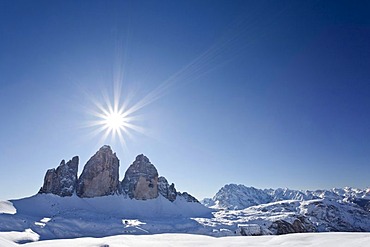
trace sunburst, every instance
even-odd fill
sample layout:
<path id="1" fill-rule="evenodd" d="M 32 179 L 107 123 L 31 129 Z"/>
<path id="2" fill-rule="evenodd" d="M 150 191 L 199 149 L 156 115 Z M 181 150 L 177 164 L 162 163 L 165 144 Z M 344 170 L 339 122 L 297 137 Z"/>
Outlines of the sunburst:
<path id="1" fill-rule="evenodd" d="M 91 136 L 100 136 L 100 143 L 105 143 L 109 138 L 113 143 L 118 138 L 121 145 L 126 146 L 127 139 L 132 137 L 132 132 L 144 133 L 144 129 L 135 123 L 136 118 L 135 114 L 139 108 L 137 107 L 137 103 L 129 107 L 129 98 L 122 97 L 120 91 L 121 88 L 116 86 L 113 91 L 113 97 L 109 97 L 105 93 L 101 101 L 90 95 L 90 99 L 94 105 L 92 108 L 90 107 L 89 111 L 91 118 L 85 125 L 92 128 Z"/>
<path id="2" fill-rule="evenodd" d="M 120 132 L 125 131 L 128 121 L 122 111 L 113 111 L 115 110 L 105 113 L 102 117 L 102 124 L 105 128 L 105 129 L 114 134 L 120 134 Z"/>
<path id="3" fill-rule="evenodd" d="M 141 97 L 135 102 L 131 102 L 132 97 L 122 97 L 121 93 L 124 74 L 124 59 L 118 54 L 127 54 L 123 50 L 123 45 L 117 47 L 117 63 L 114 70 L 113 81 L 113 97 L 109 97 L 105 94 L 103 100 L 98 100 L 94 97 L 90 97 L 95 105 L 94 109 L 89 110 L 94 118 L 86 125 L 96 128 L 90 133 L 94 136 L 101 135 L 101 142 L 105 142 L 110 137 L 113 141 L 118 137 L 121 144 L 126 145 L 127 137 L 131 137 L 132 130 L 136 132 L 144 133 L 144 129 L 135 123 L 137 112 L 146 106 L 151 104 L 165 95 L 175 85 L 179 85 L 184 82 L 193 80 L 200 77 L 226 62 L 223 59 L 221 62 L 217 60 L 218 55 L 224 52 L 226 47 L 235 39 L 237 39 L 238 35 L 234 37 L 225 40 L 212 46 L 193 60 L 188 64 L 170 76 L 162 82 L 158 83 L 158 86 L 146 94 L 141 94 Z"/>

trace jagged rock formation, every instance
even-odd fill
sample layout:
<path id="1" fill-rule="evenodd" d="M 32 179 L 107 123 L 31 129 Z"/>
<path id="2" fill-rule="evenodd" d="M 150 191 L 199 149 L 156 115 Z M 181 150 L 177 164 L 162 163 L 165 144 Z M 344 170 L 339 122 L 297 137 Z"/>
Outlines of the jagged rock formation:
<path id="1" fill-rule="evenodd" d="M 213 206 L 215 203 L 218 208 L 237 209 L 241 209 L 256 205 L 264 204 L 273 201 L 273 197 L 264 191 L 253 187 L 247 187 L 243 185 L 227 184 L 218 191 L 215 196 L 211 200 L 207 199 L 208 206 Z"/>
<path id="2" fill-rule="evenodd" d="M 79 178 L 77 178 L 78 160 L 77 156 L 67 163 L 63 160 L 57 169 L 49 169 L 46 173 L 43 186 L 38 193 L 50 193 L 61 196 L 70 196 L 75 193 L 80 197 L 90 198 L 115 194 L 121 194 L 132 199 L 142 200 L 153 199 L 161 195 L 173 203 L 177 197 L 183 197 L 186 201 L 200 203 L 197 199 L 185 192 L 183 193 L 176 191 L 174 183 L 170 185 L 165 177 L 158 177 L 158 171 L 148 158 L 142 154 L 138 155 L 132 165 L 130 165 L 125 174 L 123 181 L 120 184 L 119 177 L 119 161 L 116 155 L 109 146 L 105 145 L 88 160 Z"/>
<path id="3" fill-rule="evenodd" d="M 79 159 L 78 156 L 76 156 L 66 163 L 63 159 L 57 169 L 49 169 L 46 173 L 43 185 L 38 193 L 50 193 L 55 194 L 61 196 L 71 196 L 75 192 L 77 180 L 77 175 Z"/>
<path id="4" fill-rule="evenodd" d="M 132 199 L 143 200 L 157 198 L 158 196 L 158 174 L 157 170 L 153 164 L 151 164 L 148 158 L 142 154 L 138 155 L 133 163 L 127 170 L 121 185 L 122 185 L 122 193 L 128 195 Z"/>
<path id="5" fill-rule="evenodd" d="M 170 201 L 172 202 L 176 200 L 177 194 L 174 183 L 173 182 L 170 186 L 169 184 L 165 177 L 162 177 L 162 176 L 158 178 L 158 187 L 159 193 Z"/>
<path id="6" fill-rule="evenodd" d="M 203 204 L 219 209 L 214 215 L 217 220 L 211 219 L 205 222 L 206 225 L 211 225 L 220 229 L 229 229 L 234 231 L 230 226 L 234 223 L 235 234 L 246 235 L 262 235 L 313 232 L 329 232 L 333 231 L 342 232 L 352 231 L 357 232 L 370 231 L 370 214 L 369 209 L 370 193 L 370 189 L 356 189 L 348 187 L 341 189 L 304 191 L 285 189 L 258 189 L 241 185 L 230 184 L 220 189 L 212 199 L 207 199 L 203 200 Z M 225 234 L 215 232 L 215 235 L 220 234 Z"/>
<path id="7" fill-rule="evenodd" d="M 317 230 L 316 229 L 312 222 L 309 221 L 306 217 L 302 216 L 298 216 L 292 223 L 290 223 L 284 220 L 280 220 L 274 221 L 268 229 L 273 233 L 277 235 L 287 234 L 292 233 L 297 233 L 314 232 Z"/>
<path id="8" fill-rule="evenodd" d="M 304 201 L 296 200 L 286 200 L 253 206 L 239 210 L 217 210 L 214 214 L 214 218 L 202 219 L 199 221 L 206 226 L 210 226 L 214 229 L 225 229 L 222 231 L 215 231 L 213 236 L 226 236 L 225 232 L 229 230 L 228 236 L 237 234 L 244 235 L 276 235 L 292 233 L 313 232 L 349 232 L 359 232 L 370 231 L 370 213 L 354 203 L 328 198 L 322 199 L 317 199 Z"/>
<path id="9" fill-rule="evenodd" d="M 114 154 L 109 146 L 104 146 L 93 156 L 92 156 L 86 164 L 81 175 L 78 180 L 77 189 L 77 195 L 80 197 L 94 197 L 110 195 L 114 194 L 119 192 L 119 161 L 115 153 Z"/>
<path id="10" fill-rule="evenodd" d="M 199 201 L 194 197 L 188 193 L 186 192 L 180 193 L 182 192 L 178 192 L 177 195 L 182 197 L 188 202 L 192 202 L 199 203 Z"/>
<path id="11" fill-rule="evenodd" d="M 293 190 L 287 188 L 269 189 L 257 189 L 253 187 L 247 187 L 243 185 L 227 184 L 219 190 L 213 198 L 206 198 L 203 200 L 203 204 L 210 207 L 229 209 L 242 209 L 257 205 L 286 200 L 296 200 L 303 201 L 327 198 L 335 200 L 342 200 L 355 203 L 369 212 L 370 206 L 370 189 L 361 190 L 348 187 L 341 189 L 307 191 Z"/>

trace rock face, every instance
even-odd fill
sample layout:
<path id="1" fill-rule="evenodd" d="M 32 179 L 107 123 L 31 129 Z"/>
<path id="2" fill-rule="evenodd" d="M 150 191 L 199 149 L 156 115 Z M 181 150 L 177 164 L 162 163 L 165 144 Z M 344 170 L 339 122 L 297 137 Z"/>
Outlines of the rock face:
<path id="1" fill-rule="evenodd" d="M 294 233 L 315 232 L 316 230 L 314 225 L 308 220 L 303 216 L 299 216 L 298 218 L 293 221 L 293 223 L 290 223 L 284 220 L 278 220 L 272 223 L 272 224 L 269 228 L 272 232 L 278 235 L 293 233 Z"/>
<path id="2" fill-rule="evenodd" d="M 159 193 L 170 201 L 172 202 L 176 200 L 177 194 L 177 192 L 173 183 L 170 186 L 169 184 L 165 177 L 162 177 L 162 176 L 158 178 L 158 187 Z"/>
<path id="3" fill-rule="evenodd" d="M 272 201 L 272 197 L 264 191 L 253 187 L 247 187 L 243 185 L 229 184 L 221 188 L 216 194 L 213 198 L 214 204 L 218 204 L 216 205 L 221 208 L 236 209 L 241 209 L 253 206 L 267 203 Z"/>
<path id="4" fill-rule="evenodd" d="M 77 181 L 77 175 L 79 159 L 78 156 L 76 156 L 66 163 L 63 159 L 57 169 L 49 169 L 46 173 L 43 185 L 38 193 L 50 193 L 61 196 L 71 196 L 75 192 Z"/>
<path id="5" fill-rule="evenodd" d="M 115 153 L 114 154 L 109 146 L 104 146 L 93 156 L 92 156 L 86 164 L 81 175 L 78 180 L 77 189 L 77 195 L 80 197 L 96 197 L 110 195 L 114 194 L 119 192 L 119 161 Z"/>
<path id="6" fill-rule="evenodd" d="M 196 198 L 185 192 L 183 193 L 176 191 L 174 183 L 169 184 L 165 177 L 158 177 L 158 171 L 148 158 L 142 154 L 138 155 L 132 165 L 130 165 L 125 174 L 123 181 L 120 184 L 119 177 L 119 161 L 116 155 L 109 146 L 105 145 L 88 160 L 79 178 L 77 176 L 79 159 L 77 156 L 66 163 L 63 159 L 61 163 L 56 169 L 51 169 L 47 170 L 44 181 L 39 193 L 50 193 L 61 196 L 72 196 L 75 192 L 79 197 L 88 198 L 104 196 L 115 194 L 121 194 L 132 199 L 142 200 L 153 199 L 161 195 L 173 203 L 179 196 L 190 202 L 199 202 Z"/>
<path id="7" fill-rule="evenodd" d="M 158 197 L 158 174 L 157 170 L 153 164 L 151 164 L 148 158 L 142 154 L 138 155 L 133 163 L 127 170 L 121 185 L 123 194 L 128 195 L 130 199 L 144 200 L 156 198 Z"/>
<path id="8" fill-rule="evenodd" d="M 180 193 L 182 192 L 178 192 L 177 195 L 184 198 L 187 202 L 192 202 L 199 203 L 199 201 L 194 197 L 193 196 L 186 192 Z"/>

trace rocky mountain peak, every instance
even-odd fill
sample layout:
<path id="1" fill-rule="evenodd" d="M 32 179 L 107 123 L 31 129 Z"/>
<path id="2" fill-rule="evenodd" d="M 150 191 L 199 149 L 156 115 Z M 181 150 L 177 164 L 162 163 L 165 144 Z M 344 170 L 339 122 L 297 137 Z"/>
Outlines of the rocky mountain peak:
<path id="1" fill-rule="evenodd" d="M 144 155 L 143 154 L 139 154 L 135 159 L 136 162 L 140 162 L 142 164 L 146 164 L 150 163 L 149 159 Z"/>
<path id="2" fill-rule="evenodd" d="M 125 176 L 122 182 L 122 192 L 132 198 L 140 200 L 152 199 L 158 197 L 158 172 L 154 165 L 150 162 L 148 158 L 142 154 L 139 154 L 136 158 L 132 165 L 126 170 Z"/>
<path id="3" fill-rule="evenodd" d="M 97 197 L 115 194 L 121 194 L 127 196 L 132 199 L 142 200 L 153 199 L 161 195 L 173 203 L 177 197 L 181 197 L 189 202 L 198 202 L 198 200 L 185 192 L 183 193 L 176 191 L 174 183 L 169 184 L 166 178 L 160 177 L 156 168 L 145 155 L 141 154 L 136 157 L 133 163 L 129 166 L 121 183 L 119 180 L 119 160 L 109 145 L 104 145 L 88 160 L 79 178 L 77 176 L 78 164 L 79 160 L 77 156 L 66 163 L 63 159 L 58 167 L 50 169 L 46 172 L 43 186 L 38 193 L 50 193 L 62 196 L 70 196 L 75 193 L 80 197 Z"/>
<path id="4" fill-rule="evenodd" d="M 77 179 L 77 175 L 79 159 L 77 155 L 70 160 L 66 164 L 64 159 L 62 160 L 59 166 L 55 169 L 49 169 L 46 173 L 43 185 L 38 193 L 50 193 L 55 194 L 61 196 L 71 196 L 75 192 Z"/>
<path id="5" fill-rule="evenodd" d="M 161 176 L 161 177 L 158 178 L 158 189 L 160 194 L 172 202 L 176 200 L 177 194 L 174 183 L 173 182 L 170 186 L 166 178 Z"/>
<path id="6" fill-rule="evenodd" d="M 111 148 L 109 145 L 103 145 L 99 150 L 98 152 L 106 152 L 113 153 L 112 149 Z"/>
<path id="7" fill-rule="evenodd" d="M 77 195 L 81 197 L 93 197 L 111 195 L 119 192 L 119 160 L 116 155 L 116 154 L 112 152 L 111 147 L 106 145 L 99 149 L 99 150 L 96 154 L 92 156 L 86 164 L 80 177 L 78 180 L 77 189 Z"/>

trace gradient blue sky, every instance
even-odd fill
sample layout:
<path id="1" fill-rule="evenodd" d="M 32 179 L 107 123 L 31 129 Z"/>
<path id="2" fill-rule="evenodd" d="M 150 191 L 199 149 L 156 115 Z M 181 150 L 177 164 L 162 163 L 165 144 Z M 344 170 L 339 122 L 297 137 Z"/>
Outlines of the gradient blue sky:
<path id="1" fill-rule="evenodd" d="M 363 188 L 370 185 L 370 1 L 205 1 L 13 1 L 1 0 L 0 5 L 0 199 L 18 198 L 35 194 L 40 187 L 47 169 L 58 166 L 62 159 L 70 160 L 75 154 L 80 156 L 80 172 L 88 159 L 105 143 L 111 146 L 120 159 L 120 179 L 137 154 L 144 153 L 164 176 L 181 191 L 187 191 L 199 198 L 210 197 L 225 183 L 240 183 L 261 188 L 288 187 L 294 189 L 312 189 L 350 186 Z M 125 136 L 126 146 L 110 138 L 102 141 L 103 132 L 92 137 L 93 128 L 81 127 L 93 119 L 89 113 L 96 108 L 92 99 L 102 103 L 105 94 L 113 101 L 114 78 L 121 73 L 122 101 L 133 105 L 149 94 L 153 100 L 136 112 L 134 124 L 144 129 L 144 133 L 132 131 Z"/>

